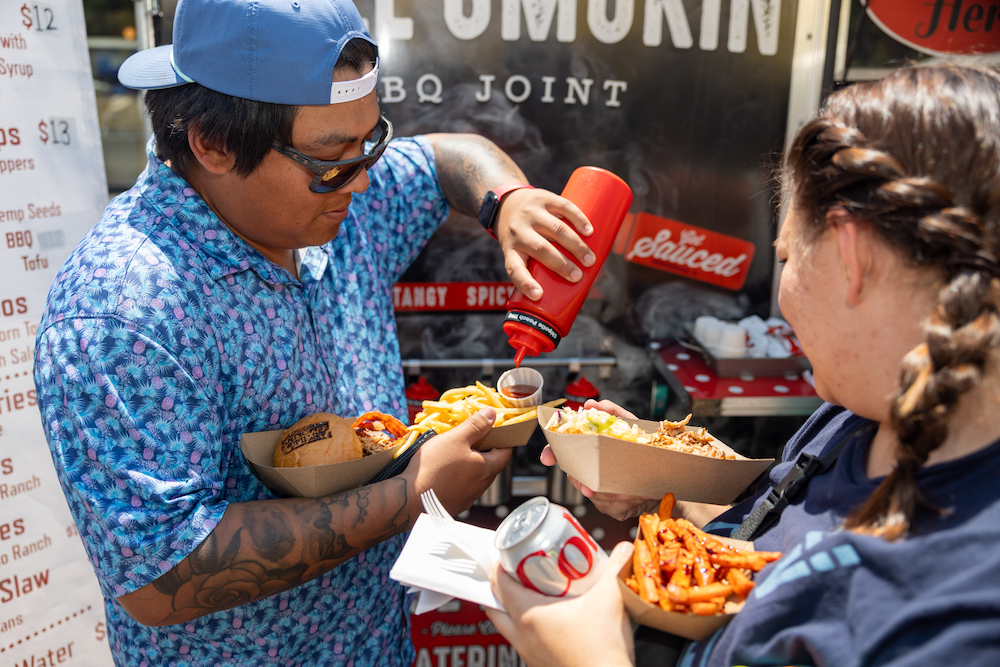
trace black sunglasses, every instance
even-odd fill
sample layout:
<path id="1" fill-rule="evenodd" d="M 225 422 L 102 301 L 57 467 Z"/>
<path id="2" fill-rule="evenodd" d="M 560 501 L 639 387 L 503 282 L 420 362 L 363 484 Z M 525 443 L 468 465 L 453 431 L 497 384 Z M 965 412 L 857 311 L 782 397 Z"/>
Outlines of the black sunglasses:
<path id="1" fill-rule="evenodd" d="M 326 193 L 341 189 L 351 182 L 363 170 L 367 170 L 380 158 L 392 136 L 392 124 L 382 115 L 371 137 L 365 140 L 363 144 L 364 153 L 360 156 L 346 160 L 334 161 L 324 161 L 313 159 L 291 147 L 276 141 L 271 145 L 274 150 L 311 170 L 316 175 L 308 187 L 312 192 Z"/>

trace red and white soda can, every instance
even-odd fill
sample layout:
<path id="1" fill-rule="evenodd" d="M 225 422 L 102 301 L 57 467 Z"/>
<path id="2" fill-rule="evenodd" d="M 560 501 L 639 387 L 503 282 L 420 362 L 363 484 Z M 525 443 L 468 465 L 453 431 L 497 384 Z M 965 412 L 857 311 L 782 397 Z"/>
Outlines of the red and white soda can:
<path id="1" fill-rule="evenodd" d="M 500 561 L 505 570 L 525 586 L 542 594 L 559 597 L 574 597 L 580 595 L 593 586 L 608 559 L 606 553 L 583 528 L 566 508 L 551 502 L 547 498 L 539 496 L 520 505 L 503 520 L 496 531 L 495 545 L 500 553 Z"/>

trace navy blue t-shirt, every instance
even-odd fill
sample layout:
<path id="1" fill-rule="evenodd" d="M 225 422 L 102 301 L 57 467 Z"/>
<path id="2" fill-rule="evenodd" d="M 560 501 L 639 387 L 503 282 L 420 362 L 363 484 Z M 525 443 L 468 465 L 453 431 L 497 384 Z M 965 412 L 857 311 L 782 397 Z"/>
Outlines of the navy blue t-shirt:
<path id="1" fill-rule="evenodd" d="M 678 664 L 683 667 L 758 665 L 877 666 L 1000 665 L 1000 441 L 965 458 L 923 468 L 917 480 L 926 498 L 941 510 L 941 515 L 920 517 L 910 537 L 894 542 L 842 530 L 844 516 L 868 498 L 881 480 L 866 477 L 867 454 L 874 432 L 872 425 L 842 408 L 824 404 L 787 444 L 781 463 L 773 469 L 761 493 L 724 513 L 705 528 L 717 534 L 729 535 L 789 469 L 802 449 L 816 456 L 852 431 L 856 431 L 831 469 L 812 479 L 804 495 L 786 508 L 777 522 L 754 540 L 756 550 L 781 551 L 785 555 L 755 577 L 756 584 L 743 609 L 730 623 L 705 641 L 689 643 Z"/>

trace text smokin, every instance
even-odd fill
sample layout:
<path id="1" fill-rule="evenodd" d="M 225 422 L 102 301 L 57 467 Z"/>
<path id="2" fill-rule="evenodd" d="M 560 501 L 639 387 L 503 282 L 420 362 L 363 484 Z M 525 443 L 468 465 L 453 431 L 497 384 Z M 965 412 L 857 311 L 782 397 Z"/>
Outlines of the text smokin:
<path id="1" fill-rule="evenodd" d="M 624 41 L 631 32 L 641 33 L 642 45 L 656 49 L 668 42 L 675 49 L 692 49 L 695 45 L 695 33 L 682 0 L 588 0 L 585 11 L 587 26 L 592 37 L 604 44 L 614 44 Z M 612 78 L 598 80 L 577 76 L 559 77 L 550 75 L 529 77 L 519 73 L 500 78 L 494 73 L 477 74 L 475 100 L 480 103 L 489 102 L 496 90 L 516 105 L 533 98 L 544 104 L 590 105 L 592 96 L 606 107 L 619 108 L 628 89 L 628 81 Z M 544 42 L 554 35 L 557 42 L 572 43 L 578 41 L 578 0 L 502 0 L 499 20 L 500 38 L 507 43 L 524 39 L 522 27 L 529 41 Z M 760 55 L 772 56 L 777 53 L 781 6 L 781 0 L 730 0 L 727 49 L 731 53 L 746 52 L 750 25 L 754 27 Z M 462 41 L 483 39 L 494 20 L 492 14 L 492 0 L 443 0 L 443 23 L 452 37 Z M 392 72 L 390 64 L 382 75 L 380 100 L 385 104 L 401 103 L 414 93 L 418 103 L 442 104 L 446 85 L 435 72 L 426 72 L 409 81 Z M 392 42 L 429 39 L 424 30 L 416 28 L 413 18 L 397 15 L 395 0 L 374 0 L 374 33 L 389 54 Z M 722 1 L 703 2 L 698 12 L 697 48 L 703 51 L 718 51 L 723 24 Z"/>
<path id="2" fill-rule="evenodd" d="M 523 26 L 530 41 L 546 41 L 553 32 L 558 42 L 569 43 L 577 41 L 578 9 L 585 4 L 587 27 L 594 38 L 605 44 L 615 44 L 624 40 L 638 27 L 645 47 L 660 47 L 664 41 L 664 26 L 674 49 L 689 49 L 695 45 L 691 18 L 698 19 L 698 47 L 705 52 L 718 50 L 723 16 L 723 0 L 702 1 L 689 13 L 682 0 L 571 0 L 500 0 L 500 38 L 509 42 L 521 40 Z M 751 20 L 755 31 L 759 53 L 770 56 L 777 53 L 782 0 L 730 0 L 727 48 L 730 53 L 742 53 L 746 51 Z M 462 42 L 482 38 L 493 23 L 493 0 L 443 0 L 442 7 L 444 24 L 451 35 Z M 427 38 L 426 34 L 417 35 L 413 18 L 397 15 L 396 0 L 373 0 L 374 35 L 379 43 L 391 47 L 390 42 Z M 637 9 L 642 6 L 641 16 Z"/>

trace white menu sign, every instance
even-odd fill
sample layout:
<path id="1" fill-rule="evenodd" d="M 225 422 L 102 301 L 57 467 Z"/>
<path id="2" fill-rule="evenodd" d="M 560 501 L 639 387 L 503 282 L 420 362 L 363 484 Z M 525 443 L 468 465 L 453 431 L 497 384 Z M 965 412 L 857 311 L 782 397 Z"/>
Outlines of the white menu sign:
<path id="1" fill-rule="evenodd" d="M 111 665 L 101 593 L 57 480 L 42 430 L 33 379 L 34 342 L 48 287 L 71 249 L 99 218 L 107 200 L 107 189 L 81 0 L 5 1 L 0 4 L 0 279 L 0 665 L 31 667 Z"/>

